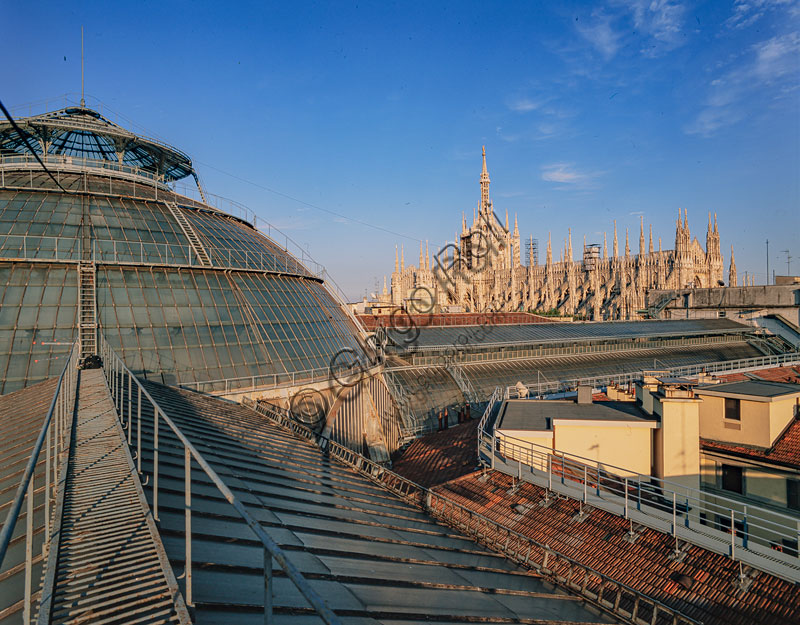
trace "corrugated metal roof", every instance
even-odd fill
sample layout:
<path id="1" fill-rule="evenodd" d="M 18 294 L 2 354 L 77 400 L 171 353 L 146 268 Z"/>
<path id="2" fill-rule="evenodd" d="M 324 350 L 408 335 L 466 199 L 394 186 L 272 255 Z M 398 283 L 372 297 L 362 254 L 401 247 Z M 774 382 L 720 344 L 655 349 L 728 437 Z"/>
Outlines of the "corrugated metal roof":
<path id="1" fill-rule="evenodd" d="M 148 383 L 148 390 L 300 570 L 312 586 L 348 623 L 423 623 L 432 618 L 454 622 L 556 620 L 560 622 L 607 622 L 572 596 L 561 594 L 500 556 L 489 551 L 400 500 L 386 490 L 326 456 L 319 448 L 284 430 L 248 408 L 209 397 Z M 262 547 L 244 523 L 199 470 L 193 473 L 193 569 L 195 608 L 198 622 L 253 622 L 260 617 L 263 582 Z M 164 428 L 160 432 L 160 481 L 159 504 L 160 528 L 168 555 L 177 574 L 183 569 L 183 455 Z M 291 582 L 276 568 L 274 584 L 277 622 L 316 622 Z M 151 470 L 151 430 L 142 432 L 148 446 L 143 457 L 145 472 Z"/>

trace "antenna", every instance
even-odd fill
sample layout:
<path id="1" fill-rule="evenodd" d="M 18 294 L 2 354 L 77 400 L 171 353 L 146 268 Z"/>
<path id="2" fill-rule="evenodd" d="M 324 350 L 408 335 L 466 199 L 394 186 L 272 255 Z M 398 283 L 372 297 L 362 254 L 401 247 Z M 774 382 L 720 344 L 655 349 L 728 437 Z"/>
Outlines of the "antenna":
<path id="1" fill-rule="evenodd" d="M 81 107 L 85 107 L 84 86 L 84 29 L 81 25 L 81 103 L 80 101 Z"/>
<path id="2" fill-rule="evenodd" d="M 786 249 L 788 250 L 782 250 L 781 253 L 785 253 L 787 257 L 787 275 L 791 275 L 791 261 L 793 257 L 790 254 L 790 250 Z"/>

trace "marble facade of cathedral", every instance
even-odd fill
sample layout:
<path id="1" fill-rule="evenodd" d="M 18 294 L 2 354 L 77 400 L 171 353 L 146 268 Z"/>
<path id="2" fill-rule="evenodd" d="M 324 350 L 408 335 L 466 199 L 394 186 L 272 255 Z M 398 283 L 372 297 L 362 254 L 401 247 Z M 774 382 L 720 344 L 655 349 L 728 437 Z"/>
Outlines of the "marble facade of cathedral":
<path id="1" fill-rule="evenodd" d="M 406 265 L 404 250 L 396 251 L 390 293 L 384 280 L 382 302 L 420 312 L 429 312 L 433 303 L 436 311 L 451 310 L 482 312 L 493 310 L 551 312 L 597 320 L 638 318 L 645 305 L 645 293 L 651 289 L 723 286 L 723 262 L 716 216 L 709 215 L 705 249 L 690 234 L 687 212 L 678 211 L 674 249 L 662 250 L 660 237 L 657 251 L 653 246 L 652 225 L 646 244 L 643 219 L 640 226 L 637 254 L 632 254 L 626 229 L 624 251 L 620 255 L 615 221 L 611 256 L 604 236 L 602 255 L 598 245 L 583 245 L 583 258 L 575 262 L 571 231 L 564 243 L 559 260 L 554 263 L 551 240 L 548 235 L 545 264 L 522 265 L 520 236 L 516 215 L 512 232 L 506 211 L 505 224 L 496 216 L 489 194 L 490 182 L 484 149 L 480 186 L 481 192 L 480 207 L 470 226 L 463 215 L 460 235 L 432 257 L 427 245 L 420 246 L 419 265 Z M 736 271 L 731 250 L 730 286 L 736 286 Z"/>

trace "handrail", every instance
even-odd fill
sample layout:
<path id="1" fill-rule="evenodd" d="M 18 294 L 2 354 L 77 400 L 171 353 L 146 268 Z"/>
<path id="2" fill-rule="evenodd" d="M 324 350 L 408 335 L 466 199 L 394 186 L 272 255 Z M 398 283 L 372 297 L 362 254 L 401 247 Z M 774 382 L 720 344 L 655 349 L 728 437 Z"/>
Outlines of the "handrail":
<path id="1" fill-rule="evenodd" d="M 561 587 L 577 593 L 605 611 L 632 624 L 656 623 L 659 613 L 666 615 L 672 625 L 702 625 L 698 621 L 669 606 L 568 557 L 533 539 L 510 529 L 467 507 L 401 476 L 382 465 L 310 429 L 291 418 L 286 410 L 274 405 L 247 399 L 243 403 L 260 414 L 319 446 L 328 454 L 407 501 L 455 528 L 472 536 L 479 542 L 502 553 L 524 567 L 532 568 Z M 565 562 L 572 573 L 569 577 L 559 573 L 558 560 Z M 651 620 L 641 621 L 642 604 L 649 606 Z M 598 592 L 593 592 L 587 584 L 592 578 L 601 580 Z M 610 585 L 615 586 L 616 596 L 611 594 L 612 599 L 604 599 L 605 588 Z M 623 597 L 633 603 L 633 610 L 625 610 Z M 584 574 L 577 582 L 573 580 L 575 569 Z M 541 558 L 541 563 L 534 559 Z"/>
<path id="2" fill-rule="evenodd" d="M 152 172 L 147 171 L 141 168 L 112 161 L 75 156 L 46 154 L 39 157 L 52 169 L 61 170 L 75 170 L 94 169 L 119 173 L 126 177 L 137 177 L 144 178 L 152 184 L 158 184 L 164 191 L 168 188 L 161 178 Z M 35 156 L 24 154 L 14 154 L 10 155 L 0 156 L 0 168 L 15 169 L 20 165 L 30 165 L 36 168 L 42 168 Z"/>
<path id="3" fill-rule="evenodd" d="M 45 531 L 44 546 L 49 543 L 51 516 L 50 511 L 52 492 L 60 477 L 61 467 L 58 466 L 63 454 L 69 450 L 71 436 L 70 436 L 77 375 L 78 343 L 73 342 L 70 354 L 59 376 L 48 411 L 36 440 L 0 534 L 0 568 L 4 560 L 25 498 L 27 496 L 26 527 L 25 587 L 23 609 L 23 622 L 29 623 L 32 586 L 32 558 L 34 499 L 35 490 L 33 477 L 43 445 L 46 449 L 46 462 L 44 480 L 44 527 Z"/>
<path id="4" fill-rule="evenodd" d="M 170 417 L 163 410 L 110 346 L 104 336 L 99 334 L 99 344 L 104 372 L 121 422 L 128 435 L 127 444 L 131 445 L 134 402 L 132 395 L 134 384 L 137 389 L 136 407 L 137 419 L 137 468 L 141 473 L 141 411 L 142 397 L 149 401 L 153 410 L 153 432 L 154 436 L 153 451 L 153 517 L 158 521 L 158 479 L 159 445 L 158 441 L 159 419 L 164 421 L 184 447 L 185 509 L 185 548 L 186 604 L 192 606 L 191 503 L 191 462 L 193 458 L 226 499 L 245 521 L 261 542 L 264 549 L 265 593 L 264 599 L 265 621 L 271 623 L 272 607 L 272 558 L 276 560 L 286 574 L 324 622 L 330 625 L 342 625 L 340 620 L 311 586 L 302 574 L 286 557 L 283 551 L 262 528 L 260 524 L 247 510 Z"/>
<path id="5" fill-rule="evenodd" d="M 500 387 L 496 387 L 488 401 L 487 406 L 478 424 L 478 431 L 482 432 L 485 428 L 495 403 L 502 398 L 502 392 Z"/>
<path id="6" fill-rule="evenodd" d="M 773 550 L 773 545 L 781 545 L 781 539 L 795 540 L 800 532 L 800 519 L 721 495 L 689 487 L 669 480 L 642 474 L 528 441 L 494 430 L 491 434 L 478 430 L 479 461 L 521 480 L 539 484 L 587 504 L 600 507 L 629 518 L 631 508 L 635 507 L 638 522 L 678 538 L 680 524 L 680 538 L 734 558 L 742 559 L 742 551 L 752 553 L 760 559 L 776 562 L 791 572 L 792 581 L 800 581 L 800 562 Z M 770 572 L 781 575 L 774 567 L 769 567 Z M 753 565 L 753 558 L 747 558 L 747 563 Z"/>
<path id="7" fill-rule="evenodd" d="M 296 386 L 300 383 L 308 384 L 335 380 L 335 376 L 330 365 L 326 367 L 320 367 L 292 372 L 256 375 L 191 382 L 180 383 L 178 387 L 211 394 L 216 393 L 223 395 L 262 389 L 273 389 Z M 379 371 L 381 365 L 374 365 L 369 368 L 365 367 L 362 372 L 365 377 Z M 250 382 L 250 386 L 234 386 L 238 382 Z M 214 388 L 224 385 L 222 389 Z"/>

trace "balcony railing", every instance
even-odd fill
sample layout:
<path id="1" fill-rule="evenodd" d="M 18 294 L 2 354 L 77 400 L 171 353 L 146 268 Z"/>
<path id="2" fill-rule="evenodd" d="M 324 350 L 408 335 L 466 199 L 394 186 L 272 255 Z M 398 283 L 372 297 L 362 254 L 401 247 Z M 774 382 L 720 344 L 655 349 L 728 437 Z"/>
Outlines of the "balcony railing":
<path id="1" fill-rule="evenodd" d="M 556 493 L 621 516 L 632 521 L 671 535 L 677 541 L 682 540 L 731 557 L 759 569 L 795 582 L 800 582 L 800 558 L 778 551 L 785 541 L 793 542 L 800 538 L 800 519 L 720 495 L 688 487 L 677 482 L 634 473 L 623 468 L 593 460 L 503 434 L 495 429 L 488 433 L 479 427 L 478 434 L 479 461 L 494 469 L 545 488 L 548 493 Z"/>
<path id="2" fill-rule="evenodd" d="M 514 531 L 491 519 L 436 492 L 415 483 L 350 449 L 316 433 L 293 419 L 288 411 L 270 404 L 245 400 L 245 404 L 272 421 L 321 447 L 327 454 L 387 489 L 410 504 L 422 509 L 440 521 L 471 537 L 477 542 L 498 551 L 524 568 L 535 571 L 558 586 L 578 595 L 623 622 L 635 625 L 700 625 L 697 621 L 631 587 L 574 560 L 529 537 Z"/>
<path id="3" fill-rule="evenodd" d="M 264 623 L 273 623 L 272 559 L 276 561 L 301 594 L 309 603 L 323 622 L 329 625 L 340 625 L 341 621 L 312 587 L 298 569 L 287 558 L 284 552 L 264 530 L 259 521 L 255 519 L 181 430 L 163 410 L 110 346 L 101 333 L 99 343 L 104 372 L 123 430 L 127 435 L 127 445 L 136 447 L 137 471 L 141 474 L 142 444 L 142 406 L 149 404 L 149 411 L 152 415 L 153 449 L 152 480 L 152 512 L 154 520 L 159 521 L 159 432 L 163 423 L 183 446 L 184 464 L 185 530 L 184 538 L 185 554 L 185 597 L 187 605 L 193 605 L 192 572 L 192 464 L 196 463 L 251 529 L 263 546 L 264 552 Z"/>

